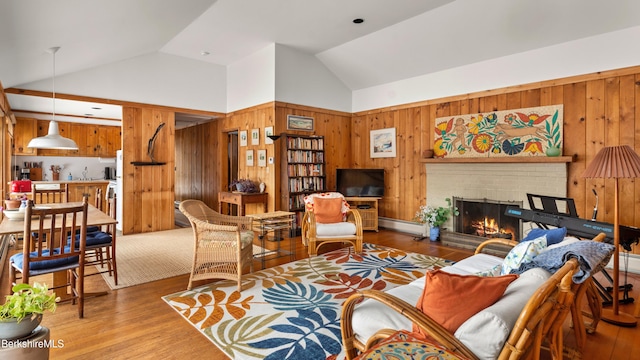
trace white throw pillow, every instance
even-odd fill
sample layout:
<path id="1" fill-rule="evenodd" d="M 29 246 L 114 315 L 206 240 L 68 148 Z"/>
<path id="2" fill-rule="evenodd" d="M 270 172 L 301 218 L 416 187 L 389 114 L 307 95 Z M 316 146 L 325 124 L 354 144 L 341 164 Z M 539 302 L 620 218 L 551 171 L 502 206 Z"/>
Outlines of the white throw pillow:
<path id="1" fill-rule="evenodd" d="M 518 243 L 507 255 L 503 261 L 501 272 L 502 275 L 509 274 L 514 269 L 518 269 L 521 265 L 531 261 L 546 248 L 547 241 L 546 238 L 546 234 L 540 237 L 530 241 Z"/>

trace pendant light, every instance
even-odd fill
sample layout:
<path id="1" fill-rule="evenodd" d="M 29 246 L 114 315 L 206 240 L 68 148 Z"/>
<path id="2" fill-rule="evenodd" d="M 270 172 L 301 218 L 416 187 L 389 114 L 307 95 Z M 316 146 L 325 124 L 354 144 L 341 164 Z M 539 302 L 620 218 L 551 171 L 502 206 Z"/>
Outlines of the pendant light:
<path id="1" fill-rule="evenodd" d="M 49 53 L 53 54 L 53 87 L 52 91 L 53 97 L 53 104 L 52 119 L 49 124 L 48 132 L 46 136 L 38 137 L 32 139 L 27 146 L 28 148 L 45 149 L 79 150 L 77 144 L 71 139 L 63 137 L 59 134 L 59 127 L 57 122 L 55 119 L 55 54 L 61 47 L 53 47 L 49 49 Z"/>

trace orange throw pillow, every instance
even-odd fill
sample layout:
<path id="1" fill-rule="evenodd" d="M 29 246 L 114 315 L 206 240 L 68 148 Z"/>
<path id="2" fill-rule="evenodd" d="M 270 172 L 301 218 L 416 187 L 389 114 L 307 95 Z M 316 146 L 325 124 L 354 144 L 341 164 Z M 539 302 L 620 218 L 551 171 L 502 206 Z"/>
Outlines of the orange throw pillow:
<path id="1" fill-rule="evenodd" d="M 444 327 L 453 335 L 459 326 L 472 316 L 496 302 L 504 293 L 508 285 L 518 277 L 518 275 L 507 275 L 496 277 L 482 277 L 475 275 L 464 275 L 452 274 L 439 270 L 426 272 L 425 287 L 416 307 Z M 426 337 L 420 328 L 414 324 L 413 332 Z"/>
<path id="2" fill-rule="evenodd" d="M 314 200 L 314 212 L 317 222 L 322 223 L 335 223 L 342 222 L 343 218 L 342 211 L 342 198 L 326 198 L 316 197 Z"/>

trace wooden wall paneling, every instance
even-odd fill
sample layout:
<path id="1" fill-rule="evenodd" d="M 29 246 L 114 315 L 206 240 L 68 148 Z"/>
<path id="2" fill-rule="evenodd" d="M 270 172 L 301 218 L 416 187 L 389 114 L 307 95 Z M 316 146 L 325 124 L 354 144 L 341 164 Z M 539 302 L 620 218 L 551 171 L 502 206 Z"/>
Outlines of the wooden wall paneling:
<path id="1" fill-rule="evenodd" d="M 635 152 L 640 154 L 640 74 L 635 74 L 635 79 L 633 92 L 634 96 L 634 143 L 633 143 Z M 640 195 L 640 179 L 634 179 L 634 185 L 635 194 L 634 199 L 636 199 L 634 206 L 634 212 L 635 216 L 634 220 L 633 225 L 640 228 L 640 201 L 636 201 Z M 634 253 L 640 253 L 639 246 L 634 246 Z"/>
<path id="2" fill-rule="evenodd" d="M 610 119 L 612 123 L 616 121 L 618 132 L 616 136 L 619 145 L 628 145 L 634 148 L 635 118 L 635 98 L 634 93 L 635 85 L 634 76 L 626 76 L 616 77 L 617 81 L 613 82 L 618 88 L 610 90 L 617 95 L 616 102 L 618 106 L 617 114 L 617 119 Z M 627 225 L 634 225 L 635 213 L 634 209 L 636 201 L 635 185 L 633 179 L 621 179 L 619 182 L 620 201 L 619 205 L 621 210 L 619 214 L 620 224 Z M 609 131 L 613 130 L 609 127 Z M 614 114 L 612 109 L 611 114 Z"/>
<path id="3" fill-rule="evenodd" d="M 217 210 L 217 194 L 220 188 L 219 176 L 219 172 L 221 168 L 220 164 L 224 160 L 226 163 L 226 159 L 222 159 L 219 155 L 220 143 L 218 133 L 218 121 L 213 121 L 202 125 L 204 128 L 202 132 L 202 139 L 201 143 L 204 148 L 202 151 L 204 155 L 202 158 L 202 175 L 201 183 L 204 202 L 213 208 Z"/>
<path id="4" fill-rule="evenodd" d="M 75 138 L 74 140 L 78 146 L 78 150 L 69 151 L 69 153 L 75 156 L 88 156 L 88 139 L 86 135 L 86 128 L 87 128 L 86 124 L 78 123 L 71 123 L 70 126 L 70 131 Z"/>
<path id="5" fill-rule="evenodd" d="M 397 126 L 398 130 L 397 139 L 397 152 L 394 172 L 400 172 L 400 180 L 398 190 L 404 196 L 409 199 L 417 199 L 423 191 L 420 190 L 426 186 L 421 185 L 420 178 L 424 179 L 424 166 L 420 166 L 419 160 L 422 158 L 420 108 L 418 107 L 411 109 L 402 109 L 397 111 Z M 400 206 L 401 218 L 412 218 L 415 213 L 416 209 L 404 206 Z M 400 194 L 393 200 L 399 204 L 402 204 Z"/>
<path id="6" fill-rule="evenodd" d="M 521 101 L 522 99 L 522 106 L 523 108 L 534 107 L 540 106 L 540 98 L 541 100 L 540 93 L 540 88 L 535 88 L 537 89 L 531 89 L 523 91 Z"/>
<path id="7" fill-rule="evenodd" d="M 505 106 L 504 110 L 522 108 L 522 97 L 520 92 L 511 92 L 505 94 L 506 96 Z"/>
<path id="8" fill-rule="evenodd" d="M 586 130 L 586 83 L 584 82 L 570 84 L 564 85 L 564 95 L 563 106 L 564 110 L 563 137 L 563 151 L 565 155 L 575 156 L 576 160 L 568 166 L 568 172 L 567 197 L 575 199 L 578 213 L 583 218 L 590 217 L 595 198 L 592 192 L 593 183 L 588 187 L 582 174 L 586 168 L 585 148 Z"/>
<path id="9" fill-rule="evenodd" d="M 605 145 L 605 129 L 604 84 L 604 80 L 594 80 L 586 82 L 586 121 L 585 144 L 585 159 L 587 168 L 596 155 Z M 605 187 L 606 181 L 603 179 L 587 179 L 587 188 L 593 188 L 597 191 L 599 198 L 599 207 L 598 220 L 610 222 L 611 218 L 613 204 L 608 202 L 609 194 Z"/>
<path id="10" fill-rule="evenodd" d="M 174 112 L 151 108 L 123 107 L 123 165 L 124 169 L 123 180 L 124 191 L 123 202 L 123 234 L 165 230 L 174 228 L 174 210 L 173 201 L 174 197 L 175 133 Z M 154 156 L 157 161 L 166 162 L 164 166 L 134 166 L 131 161 L 149 161 L 147 154 L 148 142 L 162 121 L 165 125 L 158 135 L 156 142 Z"/>
<path id="11" fill-rule="evenodd" d="M 123 203 L 122 226 L 122 230 L 123 234 L 133 234 L 140 226 L 140 219 L 134 210 L 140 202 L 140 194 L 136 189 L 136 184 L 141 181 L 139 173 L 130 161 L 139 160 L 139 149 L 136 145 L 142 141 L 141 133 L 142 115 L 142 109 L 134 107 L 123 107 L 123 117 L 122 121 L 123 139 L 123 172 L 122 176 L 123 186 L 123 193 L 119 200 Z"/>

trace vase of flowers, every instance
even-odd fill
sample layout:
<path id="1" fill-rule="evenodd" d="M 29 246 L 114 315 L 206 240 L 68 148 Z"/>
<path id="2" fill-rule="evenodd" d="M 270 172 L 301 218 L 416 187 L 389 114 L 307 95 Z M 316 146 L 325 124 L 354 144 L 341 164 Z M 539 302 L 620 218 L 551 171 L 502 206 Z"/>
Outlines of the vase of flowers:
<path id="1" fill-rule="evenodd" d="M 415 215 L 414 221 L 430 226 L 429 236 L 430 240 L 434 241 L 438 240 L 441 226 L 447 221 L 450 215 L 458 216 L 459 214 L 457 207 L 452 206 L 450 197 L 445 199 L 448 205 L 447 207 L 440 206 L 436 207 L 428 205 L 422 205 Z M 424 233 L 423 235 L 426 235 L 426 227 Z"/>

